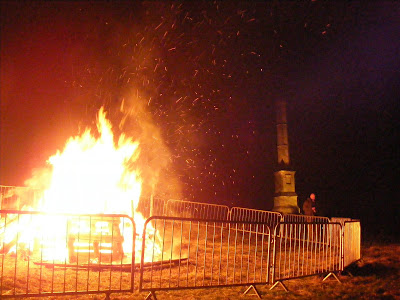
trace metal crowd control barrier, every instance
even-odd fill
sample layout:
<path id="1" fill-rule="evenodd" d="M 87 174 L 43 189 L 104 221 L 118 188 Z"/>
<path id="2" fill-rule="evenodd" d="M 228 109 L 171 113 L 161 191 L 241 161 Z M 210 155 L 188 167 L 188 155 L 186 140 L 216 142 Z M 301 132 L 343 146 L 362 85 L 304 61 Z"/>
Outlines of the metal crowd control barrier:
<path id="1" fill-rule="evenodd" d="M 173 217 L 192 218 L 212 220 L 227 220 L 229 212 L 229 207 L 224 205 L 220 205 L 204 203 L 187 201 L 169 199 L 165 206 L 164 215 Z"/>
<path id="2" fill-rule="evenodd" d="M 145 218 L 149 217 L 153 215 L 163 215 L 163 214 L 165 207 L 166 201 L 163 199 L 150 196 L 145 197 L 141 195 L 137 209 L 137 211 L 141 212 Z"/>
<path id="3" fill-rule="evenodd" d="M 258 222 L 266 224 L 271 228 L 275 228 L 275 227 L 282 219 L 282 214 L 278 212 L 267 211 L 237 207 L 232 207 L 229 214 L 229 220 L 233 221 L 250 222 Z M 249 225 L 247 225 L 245 230 L 249 230 Z"/>
<path id="4" fill-rule="evenodd" d="M 245 293 L 252 289 L 259 295 L 254 285 L 268 283 L 270 279 L 270 264 L 271 242 L 270 228 L 265 223 L 255 223 L 231 221 L 196 219 L 154 216 L 146 220 L 143 237 L 142 267 L 140 271 L 139 291 L 150 291 L 148 297 L 155 297 L 155 292 L 162 290 L 203 288 L 207 287 L 249 286 Z M 144 253 L 153 253 L 146 263 Z M 248 225 L 252 231 L 244 230 Z M 222 223 L 223 227 L 216 225 Z"/>
<path id="5" fill-rule="evenodd" d="M 281 284 L 283 288 L 287 291 L 286 287 L 282 281 L 285 280 L 320 274 L 328 274 L 324 279 L 332 275 L 339 280 L 334 273 L 342 270 L 342 226 L 338 223 L 313 223 L 305 222 L 299 223 L 283 222 L 275 227 L 275 234 L 279 229 L 280 235 L 275 237 L 272 271 L 272 280 L 273 284 L 272 289 L 278 284 Z"/>
<path id="6" fill-rule="evenodd" d="M 343 232 L 343 267 L 346 267 L 355 262 L 361 259 L 361 226 L 359 220 L 353 220 L 351 221 L 344 221 Z"/>
<path id="7" fill-rule="evenodd" d="M 235 207 L 230 210 L 225 206 L 175 200 L 169 200 L 165 207 L 168 213 L 177 213 L 179 217 L 163 216 L 151 216 L 144 225 L 142 240 L 136 237 L 136 227 L 133 219 L 126 215 L 106 214 L 70 214 L 33 212 L 14 210 L 0 210 L 0 298 L 38 297 L 104 293 L 108 299 L 111 293 L 134 292 L 134 268 L 140 269 L 139 290 L 150 292 L 148 297 L 155 297 L 155 292 L 160 290 L 185 289 L 212 287 L 249 286 L 245 293 L 252 289 L 260 297 L 254 285 L 272 283 L 271 290 L 279 283 L 287 290 L 282 281 L 320 274 L 328 274 L 323 280 L 331 276 L 339 280 L 335 273 L 361 258 L 361 228 L 359 220 L 347 221 L 343 218 L 338 219 L 341 223 L 327 222 L 328 218 L 291 215 L 285 215 L 286 219 L 294 218 L 303 222 L 281 221 L 281 213 Z M 181 217 L 189 214 L 191 218 Z"/>
<path id="8" fill-rule="evenodd" d="M 283 221 L 286 222 L 303 222 L 322 223 L 329 223 L 330 221 L 330 219 L 326 217 L 318 216 L 296 215 L 298 214 L 284 214 L 283 217 Z"/>
<path id="9" fill-rule="evenodd" d="M 134 284 L 135 238 L 136 233 L 135 225 L 132 219 L 126 215 L 106 214 L 48 214 L 37 212 L 2 210 L 0 222 L 0 298 L 43 297 L 47 296 L 103 293 L 109 298 L 110 293 L 119 292 L 133 292 Z"/>

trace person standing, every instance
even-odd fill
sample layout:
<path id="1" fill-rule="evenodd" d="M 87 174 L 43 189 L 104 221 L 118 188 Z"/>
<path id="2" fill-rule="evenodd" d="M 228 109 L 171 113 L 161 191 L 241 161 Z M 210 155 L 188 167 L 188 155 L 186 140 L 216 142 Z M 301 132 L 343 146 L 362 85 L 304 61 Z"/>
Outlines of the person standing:
<path id="1" fill-rule="evenodd" d="M 316 197 L 314 193 L 311 193 L 309 197 L 309 198 L 306 199 L 303 204 L 303 211 L 304 215 L 311 216 L 312 216 L 316 215 L 317 211 L 316 210 L 316 203 L 315 201 Z"/>

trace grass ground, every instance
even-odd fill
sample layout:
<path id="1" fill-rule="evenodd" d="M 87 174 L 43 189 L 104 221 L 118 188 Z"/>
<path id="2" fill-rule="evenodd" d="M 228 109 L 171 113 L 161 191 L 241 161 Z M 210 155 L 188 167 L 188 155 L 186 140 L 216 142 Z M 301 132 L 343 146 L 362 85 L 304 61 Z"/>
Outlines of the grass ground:
<path id="1" fill-rule="evenodd" d="M 271 291 L 269 290 L 269 286 L 257 286 L 257 288 L 263 298 L 274 299 L 400 299 L 400 244 L 390 244 L 388 245 L 373 245 L 362 247 L 362 261 L 350 266 L 347 273 L 345 272 L 338 277 L 342 283 L 338 283 L 336 280 L 330 279 L 322 283 L 322 277 L 314 276 L 305 278 L 286 281 L 285 284 L 288 288 L 290 292 L 285 292 L 280 286 Z M 233 288 L 222 288 L 178 291 L 160 292 L 156 294 L 158 299 L 222 299 L 257 299 L 257 296 L 241 295 L 247 287 L 235 287 Z M 114 299 L 133 299 L 141 296 L 146 297 L 145 293 L 139 294 L 132 295 L 115 295 L 111 297 Z"/>
<path id="2" fill-rule="evenodd" d="M 362 261 L 353 265 L 345 272 L 339 276 L 341 284 L 332 278 L 322 283 L 322 277 L 314 276 L 304 278 L 285 281 L 285 285 L 289 288 L 289 292 L 285 292 L 280 286 L 271 291 L 269 289 L 270 285 L 264 286 L 258 284 L 257 289 L 263 299 L 400 299 L 400 244 L 391 244 L 379 245 L 376 244 L 372 245 L 367 245 L 362 248 Z M 242 299 L 257 299 L 256 295 L 242 295 L 247 287 L 232 287 L 230 288 L 194 289 L 185 290 L 163 291 L 156 292 L 157 298 L 161 300 L 168 299 L 209 299 L 213 300 Z M 143 293 L 136 292 L 132 294 L 112 294 L 110 299 L 144 299 L 148 293 Z M 87 295 L 79 297 L 53 297 L 53 299 L 104 299 L 104 295 Z"/>

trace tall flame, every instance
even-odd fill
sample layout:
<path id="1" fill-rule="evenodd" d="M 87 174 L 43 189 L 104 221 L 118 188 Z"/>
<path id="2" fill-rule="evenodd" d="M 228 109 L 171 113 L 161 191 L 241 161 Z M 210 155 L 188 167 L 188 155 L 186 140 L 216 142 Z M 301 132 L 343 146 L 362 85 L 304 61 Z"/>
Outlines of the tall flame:
<path id="1" fill-rule="evenodd" d="M 50 186 L 45 192 L 44 197 L 39 209 L 48 212 L 93 213 L 118 213 L 133 216 L 132 208 L 136 209 L 140 198 L 142 181 L 137 170 L 132 170 L 131 166 L 139 156 L 139 142 L 134 142 L 123 134 L 119 138 L 117 145 L 114 144 L 114 137 L 111 126 L 102 107 L 99 112 L 97 126 L 100 135 L 97 140 L 88 129 L 80 136 L 70 138 L 62 153 L 59 152 L 48 160 L 52 167 L 52 173 Z"/>
<path id="2" fill-rule="evenodd" d="M 141 193 L 142 181 L 139 171 L 135 168 L 139 153 L 139 143 L 121 134 L 117 143 L 115 143 L 111 124 L 107 119 L 103 107 L 98 112 L 97 122 L 98 138 L 93 135 L 90 129 L 86 129 L 83 135 L 72 137 L 68 140 L 63 151 L 51 156 L 48 161 L 51 167 L 50 178 L 44 189 L 43 195 L 35 207 L 27 208 L 49 213 L 96 214 L 123 214 L 134 218 L 137 233 L 141 234 L 146 219 L 137 210 Z M 19 242 L 28 245 L 33 245 L 36 237 L 40 235 L 42 242 L 43 254 L 46 259 L 65 260 L 68 256 L 68 250 L 66 246 L 67 234 L 73 233 L 74 228 L 67 228 L 67 222 L 63 218 L 47 216 L 30 224 L 25 224 L 24 228 L 31 228 L 28 235 L 26 229 L 9 227 L 5 235 L 6 242 L 11 241 L 15 235 L 19 234 Z M 125 254 L 132 251 L 132 227 L 125 220 L 121 219 L 120 227 L 124 236 L 123 249 Z M 77 228 L 83 234 L 91 231 L 91 225 L 84 227 L 78 223 Z M 136 247 L 139 255 L 141 251 L 141 239 L 136 239 Z M 107 226 L 100 224 L 98 229 L 105 230 Z M 46 241 L 52 245 L 46 252 Z M 152 252 L 144 260 L 151 259 Z M 43 179 L 43 174 L 39 174 L 38 178 Z"/>

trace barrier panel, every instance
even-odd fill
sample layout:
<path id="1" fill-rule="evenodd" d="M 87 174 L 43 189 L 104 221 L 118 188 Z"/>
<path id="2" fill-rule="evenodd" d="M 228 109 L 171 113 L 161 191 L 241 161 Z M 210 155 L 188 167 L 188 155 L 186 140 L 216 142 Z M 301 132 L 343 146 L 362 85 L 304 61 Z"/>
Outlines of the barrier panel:
<path id="1" fill-rule="evenodd" d="M 153 253 L 146 263 L 143 251 L 139 287 L 140 291 L 149 291 L 155 298 L 155 291 L 164 290 L 249 285 L 249 289 L 245 293 L 252 287 L 255 291 L 254 284 L 269 282 L 270 273 L 271 236 L 269 227 L 262 223 L 254 223 L 231 221 L 195 219 L 171 217 L 162 217 L 156 216 L 148 219 L 145 224 L 142 249 L 145 249 L 145 253 Z M 250 227 L 251 231 L 245 230 L 246 225 Z"/>
<path id="2" fill-rule="evenodd" d="M 345 221 L 343 228 L 343 267 L 346 267 L 356 261 L 361 260 L 361 226 L 359 220 L 353 220 L 351 221 Z"/>
<path id="3" fill-rule="evenodd" d="M 274 284 L 271 289 L 284 280 L 326 273 L 332 274 L 342 270 L 342 226 L 337 223 L 330 223 L 326 224 L 320 223 L 307 223 L 309 222 L 295 223 L 283 222 L 275 227 L 275 233 L 279 230 L 280 236 L 275 236 L 274 250 L 272 268 L 272 280 Z"/>
<path id="4" fill-rule="evenodd" d="M 229 220 L 233 221 L 248 222 L 257 222 L 267 224 L 270 228 L 274 228 L 282 219 L 282 214 L 278 212 L 267 211 L 237 207 L 232 207 L 229 214 Z M 246 230 L 250 230 L 247 227 Z"/>
<path id="5" fill-rule="evenodd" d="M 137 211 L 141 212 L 145 218 L 147 218 L 154 215 L 163 215 L 164 209 L 165 209 L 166 201 L 163 199 L 150 196 L 145 197 L 141 195 L 137 209 Z"/>
<path id="6" fill-rule="evenodd" d="M 110 293 L 117 292 L 133 292 L 134 282 L 135 240 L 136 231 L 133 219 L 125 215 L 107 214 L 89 214 L 85 215 L 63 214 L 56 213 L 52 214 L 37 212 L 2 210 L 0 222 L 0 298 L 35 297 L 103 293 L 109 298 Z"/>
<path id="7" fill-rule="evenodd" d="M 173 217 L 190 218 L 202 219 L 211 220 L 227 220 L 229 212 L 229 207 L 224 205 L 220 205 L 204 203 L 187 201 L 169 199 L 165 206 L 164 215 Z"/>
<path id="8" fill-rule="evenodd" d="M 283 217 L 283 221 L 286 222 L 300 222 L 325 223 L 329 223 L 330 221 L 330 219 L 326 217 L 318 216 L 296 215 L 298 214 L 284 214 Z"/>

